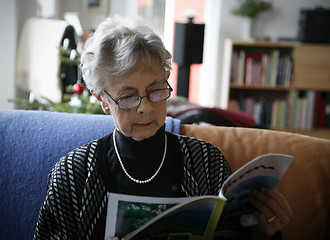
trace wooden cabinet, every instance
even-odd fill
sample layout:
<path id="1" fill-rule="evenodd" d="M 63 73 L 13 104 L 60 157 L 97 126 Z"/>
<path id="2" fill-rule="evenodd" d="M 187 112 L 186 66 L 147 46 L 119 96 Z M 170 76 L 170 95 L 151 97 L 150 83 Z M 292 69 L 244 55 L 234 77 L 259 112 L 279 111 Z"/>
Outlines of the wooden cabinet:
<path id="1" fill-rule="evenodd" d="M 295 76 L 294 85 L 295 88 L 304 89 L 308 89 L 324 91 L 330 91 L 330 45 L 306 45 L 298 45 L 295 49 L 295 53 L 294 57 L 295 61 L 294 76 Z"/>
<path id="2" fill-rule="evenodd" d="M 306 44 L 287 44 L 267 42 L 245 42 L 233 41 L 228 38 L 225 42 L 223 76 L 223 80 L 228 82 L 228 109 L 235 109 L 246 112 L 254 116 L 256 122 L 260 127 L 299 133 L 319 137 L 330 138 L 330 45 Z"/>

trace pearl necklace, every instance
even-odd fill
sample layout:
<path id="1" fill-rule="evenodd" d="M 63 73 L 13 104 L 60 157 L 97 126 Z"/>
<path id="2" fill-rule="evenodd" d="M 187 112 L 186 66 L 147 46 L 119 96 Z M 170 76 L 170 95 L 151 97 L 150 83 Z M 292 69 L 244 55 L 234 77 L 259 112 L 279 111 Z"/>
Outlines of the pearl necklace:
<path id="1" fill-rule="evenodd" d="M 116 132 L 116 128 L 113 133 L 113 140 L 116 154 L 122 168 L 124 172 L 128 178 L 136 183 L 141 184 L 147 183 L 154 179 L 159 172 L 164 162 L 166 156 L 167 148 L 167 137 L 165 133 L 165 141 L 164 152 L 162 160 L 158 168 L 154 174 L 148 179 L 144 180 L 139 180 L 134 178 L 129 174 L 124 166 L 123 162 L 122 161 L 117 147 L 115 134 Z"/>

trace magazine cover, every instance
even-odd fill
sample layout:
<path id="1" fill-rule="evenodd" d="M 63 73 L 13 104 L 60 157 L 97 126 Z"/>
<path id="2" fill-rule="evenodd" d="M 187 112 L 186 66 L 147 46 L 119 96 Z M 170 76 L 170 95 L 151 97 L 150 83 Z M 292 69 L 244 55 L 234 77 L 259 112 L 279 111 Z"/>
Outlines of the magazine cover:
<path id="1" fill-rule="evenodd" d="M 112 236 L 117 236 L 125 240 L 132 239 L 137 240 L 150 239 L 193 240 L 202 240 L 212 239 L 213 234 L 217 225 L 225 200 L 215 196 L 206 196 L 186 198 L 162 198 L 142 197 L 109 193 L 108 209 L 105 239 Z"/>

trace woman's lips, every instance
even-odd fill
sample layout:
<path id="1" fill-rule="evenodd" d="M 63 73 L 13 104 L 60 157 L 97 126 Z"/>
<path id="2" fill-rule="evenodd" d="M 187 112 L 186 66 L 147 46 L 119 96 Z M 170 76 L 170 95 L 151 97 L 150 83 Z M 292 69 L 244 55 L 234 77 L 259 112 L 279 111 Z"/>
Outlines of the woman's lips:
<path id="1" fill-rule="evenodd" d="M 145 123 L 136 123 L 135 125 L 142 128 L 145 127 L 147 127 L 151 125 L 152 124 L 152 120 L 151 122 Z"/>

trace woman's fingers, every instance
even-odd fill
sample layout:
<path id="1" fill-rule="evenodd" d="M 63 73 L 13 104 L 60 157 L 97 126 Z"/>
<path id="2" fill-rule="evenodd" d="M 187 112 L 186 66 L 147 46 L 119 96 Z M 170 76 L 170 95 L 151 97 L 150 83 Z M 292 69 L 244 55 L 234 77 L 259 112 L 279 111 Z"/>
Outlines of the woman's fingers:
<path id="1" fill-rule="evenodd" d="M 292 212 L 291 208 L 289 204 L 283 195 L 276 190 L 268 189 L 264 188 L 259 191 L 254 192 L 250 199 L 250 203 L 256 208 L 260 211 L 259 219 L 260 225 L 259 225 L 262 230 L 266 235 L 271 236 L 280 230 L 289 223 Z"/>
<path id="2" fill-rule="evenodd" d="M 284 196 L 279 192 L 275 189 L 275 190 L 264 188 L 260 190 L 262 191 L 261 192 L 266 195 L 270 198 L 274 200 L 275 200 L 279 207 L 290 216 L 292 216 L 292 210 L 289 203 L 288 202 Z"/>

